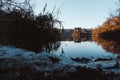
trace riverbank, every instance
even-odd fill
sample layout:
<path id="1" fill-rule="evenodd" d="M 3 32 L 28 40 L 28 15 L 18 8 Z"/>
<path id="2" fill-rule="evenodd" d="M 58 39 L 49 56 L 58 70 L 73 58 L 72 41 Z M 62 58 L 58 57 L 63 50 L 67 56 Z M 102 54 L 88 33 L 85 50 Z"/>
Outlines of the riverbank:
<path id="1" fill-rule="evenodd" d="M 0 79 L 3 80 L 82 80 L 80 79 L 85 80 L 119 80 L 120 78 L 120 57 L 111 58 L 107 59 L 103 58 L 92 59 L 82 58 L 66 58 L 66 57 L 62 55 L 58 56 L 54 54 L 49 53 L 45 53 L 43 52 L 39 54 L 37 53 L 28 51 L 13 47 L 4 46 L 0 46 Z"/>

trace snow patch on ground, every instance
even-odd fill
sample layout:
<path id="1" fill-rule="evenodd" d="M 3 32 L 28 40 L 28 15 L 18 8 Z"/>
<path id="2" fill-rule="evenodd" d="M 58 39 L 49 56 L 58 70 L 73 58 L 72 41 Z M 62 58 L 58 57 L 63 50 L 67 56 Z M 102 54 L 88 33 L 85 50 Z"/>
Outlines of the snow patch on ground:
<path id="1" fill-rule="evenodd" d="M 71 58 L 66 58 L 66 57 L 62 55 L 58 56 L 54 54 L 45 53 L 45 52 L 40 53 L 36 53 L 31 51 L 28 51 L 13 47 L 4 46 L 0 46 L 0 58 L 1 64 L 0 62 L 0 67 L 8 67 L 6 68 L 15 67 L 19 67 L 24 65 L 28 65 L 37 70 L 42 72 L 46 71 L 50 71 L 51 72 L 55 70 L 61 71 L 62 70 L 69 72 L 73 72 L 77 70 L 76 69 L 75 67 L 79 66 L 84 67 L 86 67 L 94 69 L 100 68 L 104 70 L 107 74 L 108 73 L 114 72 L 116 74 L 120 74 L 120 69 L 115 67 L 117 63 L 117 61 L 118 61 L 119 64 L 120 61 L 118 60 L 112 59 L 114 60 L 104 61 L 90 61 L 90 62 L 85 64 L 85 63 L 76 62 L 70 59 Z M 118 64 L 118 68 L 120 65 Z"/>

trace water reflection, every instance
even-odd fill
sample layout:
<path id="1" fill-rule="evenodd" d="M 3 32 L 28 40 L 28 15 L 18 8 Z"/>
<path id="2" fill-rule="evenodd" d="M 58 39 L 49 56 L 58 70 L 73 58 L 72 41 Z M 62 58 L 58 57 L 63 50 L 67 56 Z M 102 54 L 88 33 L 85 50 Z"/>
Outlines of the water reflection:
<path id="1" fill-rule="evenodd" d="M 93 36 L 93 42 L 94 40 L 97 44 L 101 45 L 104 50 L 110 53 L 112 53 L 120 55 L 120 37 L 114 38 L 116 37 L 111 37 L 103 36 L 99 37 L 97 36 Z"/>
<path id="2" fill-rule="evenodd" d="M 80 36 L 76 37 L 74 36 L 70 36 L 72 37 L 67 37 L 67 39 L 64 38 L 61 42 L 61 44 L 57 51 L 55 52 L 54 53 L 58 55 L 63 55 L 63 54 L 67 57 L 79 57 L 83 58 L 81 57 L 90 58 L 104 58 L 115 57 L 115 54 L 120 54 L 120 38 L 112 38 L 102 37 L 86 36 Z"/>
<path id="3" fill-rule="evenodd" d="M 80 36 L 78 37 L 73 37 L 74 39 L 75 44 L 76 43 L 89 41 L 92 42 L 92 37 L 90 36 Z"/>
<path id="4" fill-rule="evenodd" d="M 97 37 L 99 36 L 72 36 L 74 43 L 88 42 L 93 42 L 91 41 L 95 42 L 100 45 L 103 49 L 104 50 L 109 53 L 119 54 L 120 56 L 120 37 L 113 37 L 103 36 Z M 72 42 L 71 37 L 68 37 L 70 38 L 65 40 L 71 40 Z"/>
<path id="5" fill-rule="evenodd" d="M 75 36 L 71 35 L 71 36 L 64 37 L 63 35 L 62 40 L 63 41 L 74 41 L 75 43 L 86 42 L 87 41 L 92 42 L 92 36 L 90 35 L 86 36 L 88 35 L 84 36 L 77 36 L 79 35 Z"/>
<path id="6" fill-rule="evenodd" d="M 14 46 L 18 48 L 25 49 L 31 51 L 38 52 L 36 53 L 40 52 L 44 52 L 42 51 L 49 52 L 53 50 L 57 50 L 58 49 L 60 45 L 60 41 L 61 37 L 60 36 L 60 32 L 59 30 L 55 28 L 56 29 L 44 29 L 40 30 L 42 29 L 37 30 L 35 33 L 29 32 L 31 31 L 26 31 L 25 35 L 24 32 L 20 30 L 21 31 L 18 31 L 15 35 L 12 30 L 8 32 L 9 34 L 8 36 L 4 36 L 0 37 L 0 43 L 1 45 Z"/>

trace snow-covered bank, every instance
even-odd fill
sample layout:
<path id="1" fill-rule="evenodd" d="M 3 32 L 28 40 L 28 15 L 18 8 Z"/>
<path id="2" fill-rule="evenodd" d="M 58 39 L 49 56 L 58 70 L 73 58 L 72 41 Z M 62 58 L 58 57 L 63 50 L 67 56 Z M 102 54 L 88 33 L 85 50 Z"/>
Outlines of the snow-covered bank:
<path id="1" fill-rule="evenodd" d="M 113 58 L 109 60 L 103 60 L 99 61 L 95 60 L 91 60 L 85 63 L 83 62 L 73 60 L 62 55 L 60 56 L 54 55 L 56 54 L 51 54 L 45 53 L 43 52 L 38 54 L 33 52 L 27 51 L 17 48 L 4 46 L 0 46 L 0 70 L 1 70 L 0 74 L 2 74 L 0 77 L 1 78 L 0 80 L 2 80 L 10 78 L 10 79 L 14 77 L 17 80 L 18 80 L 18 77 L 23 77 L 23 73 L 25 77 L 27 76 L 26 80 L 30 80 L 27 78 L 31 77 L 31 80 L 33 77 L 33 80 L 34 80 L 33 76 L 33 74 L 35 78 L 36 77 L 43 78 L 40 80 L 50 80 L 53 76 L 53 79 L 51 80 L 58 80 L 61 78 L 57 79 L 59 77 L 55 77 L 56 75 L 60 77 L 65 76 L 65 75 L 71 77 L 76 77 L 72 75 L 83 75 L 89 76 L 87 75 L 92 75 L 93 79 L 96 79 L 101 77 L 101 76 L 109 80 L 109 78 L 111 78 L 110 80 L 114 80 L 116 77 L 120 79 L 120 77 L 118 77 L 120 74 L 120 60 L 117 58 Z M 93 76 L 97 73 L 98 74 L 97 77 L 95 77 Z M 67 80 L 73 80 L 68 78 L 67 76 Z M 94 74 L 89 74 L 92 72 Z M 30 72 L 31 76 L 27 74 L 29 74 Z M 41 79 L 37 79 L 35 80 L 39 80 Z M 90 76 L 87 78 L 89 79 Z M 84 74 L 80 74 L 81 73 L 82 73 Z M 6 76 L 9 75 L 8 77 Z M 73 79 L 76 80 L 78 79 Z M 84 79 L 83 77 L 82 79 Z M 37 75 L 39 76 L 36 76 Z M 73 76 L 70 76 L 71 75 Z M 43 77 L 40 77 L 41 76 Z"/>

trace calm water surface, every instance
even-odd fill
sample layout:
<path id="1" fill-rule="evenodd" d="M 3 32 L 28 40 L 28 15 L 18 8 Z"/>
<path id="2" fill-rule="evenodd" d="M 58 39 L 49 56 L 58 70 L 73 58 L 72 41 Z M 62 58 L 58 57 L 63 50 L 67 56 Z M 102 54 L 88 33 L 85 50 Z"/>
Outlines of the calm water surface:
<path id="1" fill-rule="evenodd" d="M 67 57 L 78 57 L 83 58 L 81 57 L 90 58 L 99 58 L 104 57 L 102 58 L 106 57 L 105 58 L 113 57 L 116 55 L 111 53 L 110 53 L 104 50 L 101 46 L 102 45 L 99 45 L 96 43 L 92 41 L 88 41 L 77 43 L 76 43 L 73 41 L 61 41 L 61 46 L 57 49 L 59 50 L 52 52 L 58 55 L 63 55 Z"/>

